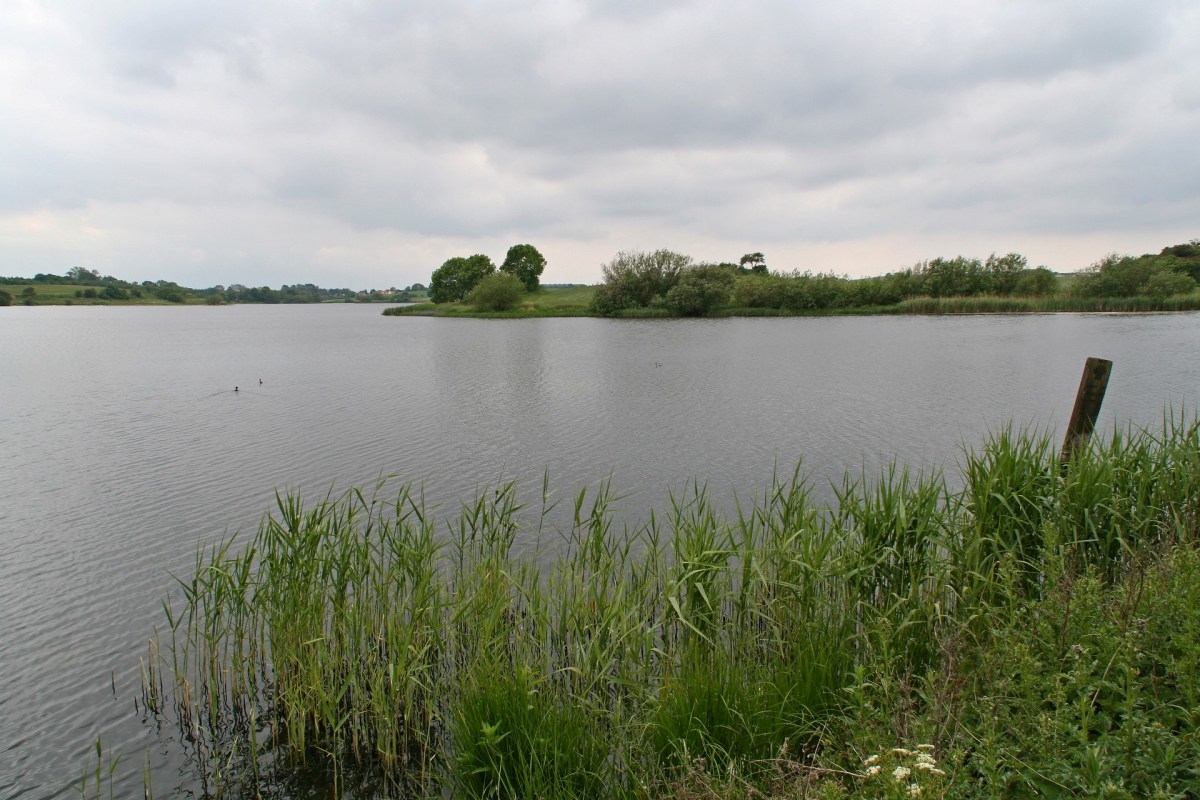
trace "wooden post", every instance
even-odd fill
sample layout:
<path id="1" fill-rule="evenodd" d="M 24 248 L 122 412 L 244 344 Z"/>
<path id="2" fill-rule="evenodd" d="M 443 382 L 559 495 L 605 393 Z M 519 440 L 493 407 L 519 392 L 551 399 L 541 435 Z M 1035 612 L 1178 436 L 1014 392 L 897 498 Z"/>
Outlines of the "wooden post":
<path id="1" fill-rule="evenodd" d="M 1086 446 L 1094 429 L 1105 393 L 1112 367 L 1111 360 L 1089 357 L 1086 362 L 1060 456 L 1062 463 L 1067 463 L 1075 452 Z"/>

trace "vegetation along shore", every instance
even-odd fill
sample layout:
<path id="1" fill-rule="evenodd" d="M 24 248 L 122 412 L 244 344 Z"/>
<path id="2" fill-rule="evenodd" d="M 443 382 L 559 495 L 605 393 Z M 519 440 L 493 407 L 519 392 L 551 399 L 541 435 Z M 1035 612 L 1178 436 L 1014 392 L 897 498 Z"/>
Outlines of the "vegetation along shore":
<path id="1" fill-rule="evenodd" d="M 450 259 L 432 274 L 430 302 L 384 310 L 389 315 L 514 317 L 586 315 L 616 317 L 745 316 L 856 314 L 1053 312 L 1058 311 L 1167 311 L 1200 309 L 1200 240 L 1137 257 L 1110 254 L 1078 274 L 1060 275 L 1045 267 L 1030 268 L 1021 254 L 991 255 L 984 261 L 968 257 L 936 258 L 884 276 L 857 278 L 807 272 L 774 272 L 768 269 L 762 252 L 743 255 L 738 263 L 698 263 L 686 255 L 668 251 L 620 253 L 602 267 L 604 282 L 594 287 L 572 287 L 568 292 L 539 288 L 536 275 L 518 274 L 510 258 L 497 270 L 486 255 Z"/>
<path id="2" fill-rule="evenodd" d="M 555 501 L 545 482 L 538 502 L 523 508 L 515 484 L 498 484 L 449 515 L 434 513 L 412 485 L 381 484 L 314 501 L 283 495 L 251 541 L 228 540 L 197 556 L 195 570 L 182 579 L 183 606 L 164 604 L 166 619 L 145 660 L 142 708 L 149 721 L 176 725 L 192 766 L 212 797 L 290 797 L 298 774 L 330 797 L 815 798 L 1200 797 L 1200 421 L 1181 413 L 1156 430 L 1118 430 L 1061 461 L 1055 441 L 1036 432 L 1003 430 L 964 455 L 952 481 L 938 471 L 916 475 L 896 466 L 840 481 L 833 504 L 817 505 L 802 470 L 781 477 L 727 518 L 696 484 L 640 525 L 617 525 L 620 501 L 605 484 L 564 499 L 565 531 L 546 524 Z"/>
<path id="3" fill-rule="evenodd" d="M 648 253 L 620 253 L 602 267 L 603 282 L 593 286 L 541 283 L 547 261 L 532 244 L 513 245 L 498 269 L 486 254 L 451 258 L 433 272 L 428 286 L 417 282 L 402 288 L 362 290 L 326 289 L 310 284 L 284 285 L 277 289 L 236 284 L 194 290 L 168 281 L 129 282 L 75 266 L 64 275 L 38 274 L 31 278 L 0 277 L 0 305 L 103 305 L 370 302 L 407 305 L 387 308 L 384 314 L 473 317 L 603 316 L 614 317 L 746 316 L 853 314 L 924 314 L 1085 311 L 1176 311 L 1200 309 L 1200 239 L 1141 256 L 1108 255 L 1081 272 L 1063 275 L 1044 267 L 1031 268 L 1021 254 L 993 255 L 984 260 L 962 256 L 925 260 L 908 269 L 865 278 L 768 269 L 763 253 L 747 253 L 736 263 L 702 263 L 666 249 Z"/>

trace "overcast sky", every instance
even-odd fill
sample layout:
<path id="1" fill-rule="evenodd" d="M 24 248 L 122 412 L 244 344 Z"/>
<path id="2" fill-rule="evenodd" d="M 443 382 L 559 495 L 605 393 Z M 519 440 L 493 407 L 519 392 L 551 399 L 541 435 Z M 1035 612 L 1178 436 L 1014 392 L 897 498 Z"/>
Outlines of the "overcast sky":
<path id="1" fill-rule="evenodd" d="M 667 248 L 717 262 L 761 250 L 771 268 L 878 275 L 930 257 L 1016 251 L 1060 271 L 1079 270 L 1108 252 L 1139 254 L 1200 237 L 1200 8 L 1198 0 L 983 0 L 879 2 L 507 0 L 503 2 L 325 0 L 145 0 L 0 0 L 0 275 L 60 274 L 77 264 L 130 280 L 169 278 L 185 285 L 313 283 L 362 289 L 422 283 L 448 257 L 483 252 L 499 263 L 512 243 L 534 243 L 549 259 L 543 282 L 597 282 L 602 264 L 619 251 Z"/>

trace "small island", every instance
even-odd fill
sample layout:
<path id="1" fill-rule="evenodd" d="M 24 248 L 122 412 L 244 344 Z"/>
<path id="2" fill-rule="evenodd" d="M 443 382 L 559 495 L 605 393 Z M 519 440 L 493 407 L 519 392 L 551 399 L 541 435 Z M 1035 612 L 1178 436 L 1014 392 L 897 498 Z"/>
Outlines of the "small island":
<path id="1" fill-rule="evenodd" d="M 562 316 L 648 317 L 790 316 L 845 314 L 905 314 L 1182 311 L 1200 309 L 1200 239 L 1139 256 L 1108 254 L 1083 271 L 1063 275 L 1043 266 L 1031 268 L 1020 253 L 993 254 L 984 259 L 961 256 L 924 260 L 907 269 L 858 279 L 829 273 L 769 270 L 762 252 L 743 255 L 738 262 L 696 262 L 689 256 L 667 250 L 619 253 L 602 268 L 604 283 L 592 286 L 538 284 L 546 261 L 531 244 L 515 245 L 499 269 L 483 254 L 448 259 L 431 277 L 429 302 L 386 309 L 383 314 L 499 318 Z"/>

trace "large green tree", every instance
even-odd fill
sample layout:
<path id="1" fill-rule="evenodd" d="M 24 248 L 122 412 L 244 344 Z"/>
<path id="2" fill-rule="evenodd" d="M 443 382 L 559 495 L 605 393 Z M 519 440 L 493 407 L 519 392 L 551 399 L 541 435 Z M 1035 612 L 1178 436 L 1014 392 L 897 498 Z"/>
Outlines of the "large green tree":
<path id="1" fill-rule="evenodd" d="M 432 273 L 429 291 L 430 299 L 435 303 L 462 301 L 484 277 L 495 272 L 495 267 L 489 256 L 477 254 L 466 258 L 460 257 L 450 258 L 440 267 Z"/>
<path id="2" fill-rule="evenodd" d="M 520 280 L 528 292 L 537 291 L 539 284 L 539 277 L 544 270 L 546 263 L 544 256 L 533 246 L 529 244 L 517 244 L 509 248 L 503 263 L 499 268 L 501 272 L 512 274 Z"/>

